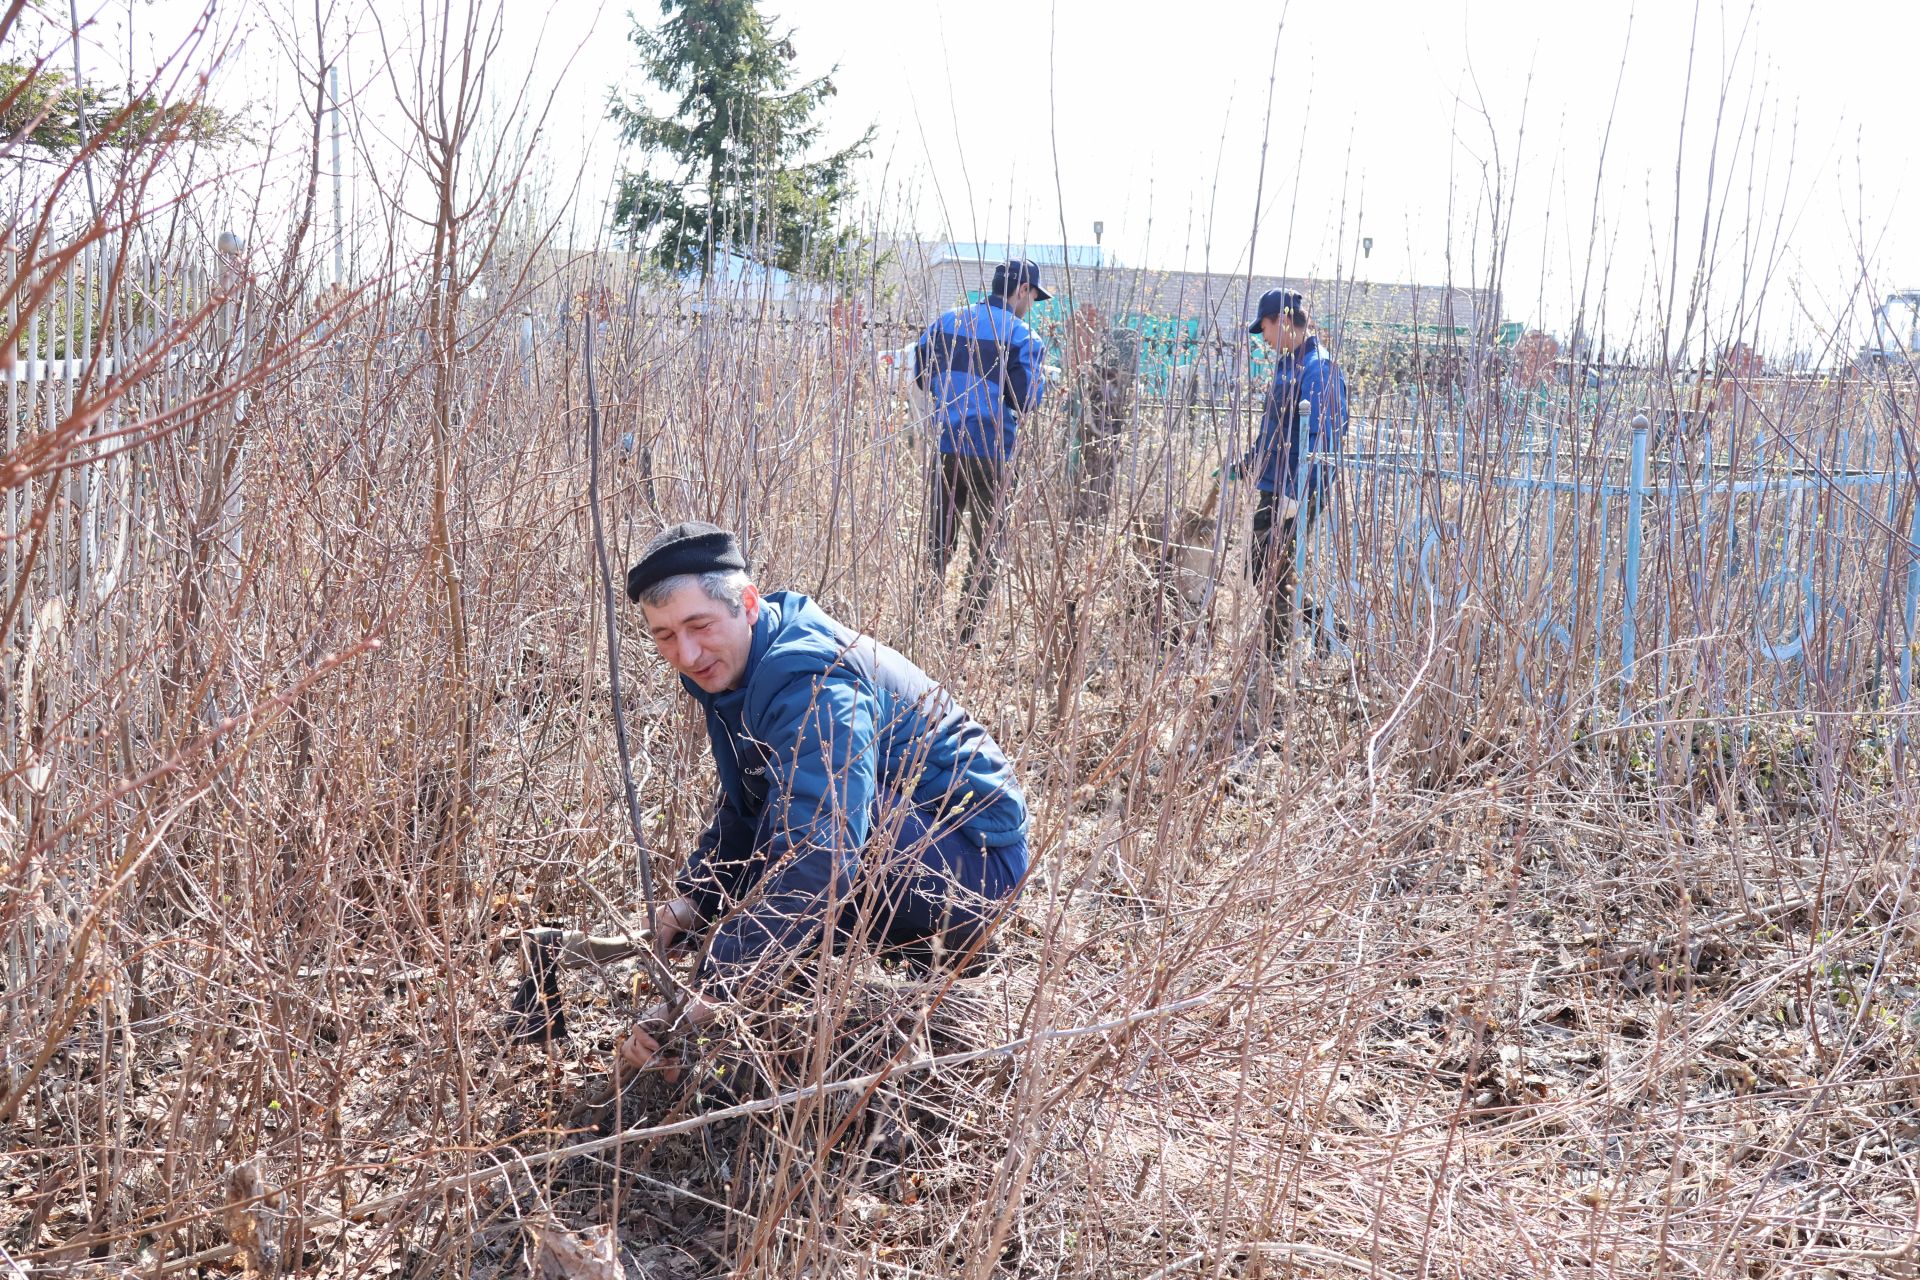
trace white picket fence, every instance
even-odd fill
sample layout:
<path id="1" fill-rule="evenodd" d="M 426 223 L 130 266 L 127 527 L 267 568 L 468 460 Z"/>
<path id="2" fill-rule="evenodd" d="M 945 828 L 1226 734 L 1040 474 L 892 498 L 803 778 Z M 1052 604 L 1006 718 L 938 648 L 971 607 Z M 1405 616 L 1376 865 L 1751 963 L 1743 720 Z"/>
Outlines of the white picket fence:
<path id="1" fill-rule="evenodd" d="M 54 466 L 6 487 L 4 517 L 6 582 L 26 595 L 13 623 L 16 634 L 53 601 L 70 617 L 107 599 L 127 580 L 142 545 L 138 532 L 165 515 L 156 502 L 154 452 L 141 438 L 163 423 L 196 437 L 201 426 L 191 407 L 237 379 L 254 353 L 247 322 L 249 288 L 232 263 L 135 261 L 97 245 L 84 249 L 55 274 L 31 271 L 6 306 L 6 331 L 14 336 L 4 378 L 6 458 L 17 463 L 53 432 L 72 437 L 71 447 L 58 450 Z M 11 279 L 18 259 L 9 252 L 0 263 Z"/>

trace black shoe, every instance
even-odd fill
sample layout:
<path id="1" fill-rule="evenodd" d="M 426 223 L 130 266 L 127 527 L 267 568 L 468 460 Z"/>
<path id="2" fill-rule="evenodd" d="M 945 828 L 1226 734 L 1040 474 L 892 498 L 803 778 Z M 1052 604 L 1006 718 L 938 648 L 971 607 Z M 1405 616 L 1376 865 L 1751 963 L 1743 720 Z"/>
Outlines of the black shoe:
<path id="1" fill-rule="evenodd" d="M 989 937 L 975 946 L 971 938 L 954 945 L 936 937 L 926 937 L 889 945 L 880 952 L 881 958 L 895 960 L 915 976 L 924 978 L 951 972 L 964 979 L 978 976 L 998 958 L 1000 950 L 997 938 Z"/>
<path id="2" fill-rule="evenodd" d="M 523 944 L 529 970 L 516 988 L 507 1025 L 508 1036 L 514 1043 L 546 1043 L 567 1038 L 568 1034 L 558 975 L 559 966 L 555 952 L 558 930 L 541 929 L 527 931 Z"/>
<path id="3" fill-rule="evenodd" d="M 1349 646 L 1350 634 L 1348 627 L 1326 606 L 1315 605 L 1309 602 L 1303 608 L 1303 618 L 1316 657 L 1331 657 L 1336 643 L 1342 646 Z"/>

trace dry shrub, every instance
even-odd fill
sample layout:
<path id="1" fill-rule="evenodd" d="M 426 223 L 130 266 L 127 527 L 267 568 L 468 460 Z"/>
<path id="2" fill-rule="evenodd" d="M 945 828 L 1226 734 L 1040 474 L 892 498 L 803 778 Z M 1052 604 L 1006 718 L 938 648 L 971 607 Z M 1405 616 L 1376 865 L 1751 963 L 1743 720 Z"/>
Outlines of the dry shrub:
<path id="1" fill-rule="evenodd" d="M 1220 581 L 1214 631 L 1168 648 L 1141 619 L 1112 541 L 1050 517 L 1069 506 L 1033 471 L 1017 498 L 1007 577 L 978 650 L 951 646 L 950 620 L 914 603 L 923 458 L 887 431 L 901 407 L 793 325 L 742 330 L 643 294 L 608 335 L 611 402 L 676 406 L 674 424 L 634 414 L 640 448 L 612 458 L 608 508 L 620 561 L 663 520 L 693 513 L 743 522 L 763 582 L 805 589 L 935 669 L 1020 758 L 1035 803 L 1037 869 L 992 969 L 941 996 L 843 959 L 819 1000 L 738 1023 L 703 1063 L 707 1085 L 595 1094 L 615 1039 L 646 998 L 621 970 L 566 979 L 573 1036 L 551 1052 L 504 1042 L 513 967 L 486 959 L 501 930 L 548 920 L 602 930 L 636 909 L 636 880 L 618 797 L 585 524 L 578 374 L 499 379 L 464 431 L 448 517 L 469 626 L 471 669 L 452 681 L 443 603 L 430 591 L 434 480 L 415 443 L 431 397 L 408 372 L 352 391 L 316 368 L 256 399 L 267 434 L 240 527 L 253 557 L 187 633 L 159 539 L 124 594 L 68 631 L 112 638 L 101 664 L 154 676 L 85 685 L 65 648 L 40 647 L 54 783 L 25 808 L 9 910 L 12 1103 L 5 1248 L 42 1266 L 98 1252 L 135 1266 L 232 1249 L 227 1169 L 251 1160 L 278 1207 L 283 1257 L 325 1275 L 388 1258 L 417 1273 L 503 1274 L 522 1264 L 526 1222 L 617 1228 L 622 1250 L 657 1274 L 1246 1271 L 1670 1274 L 1785 1274 L 1895 1250 L 1911 1223 L 1913 911 L 1900 876 L 1906 782 L 1838 788 L 1776 751 L 1726 758 L 1724 783 L 1704 792 L 1634 773 L 1528 703 L 1443 699 L 1458 735 L 1509 744 L 1440 787 L 1418 737 L 1372 744 L 1404 689 L 1362 667 L 1304 662 L 1299 686 L 1255 675 L 1252 600 L 1236 576 Z M 709 787 L 702 730 L 624 617 L 640 783 L 662 874 L 703 822 Z M 702 1123 L 703 1112 L 1002 1043 L 1006 1053 Z M 1116 527 L 1167 500 L 1158 478 L 1124 497 Z M 564 372 L 579 334 L 559 330 L 539 358 Z M 449 758 L 447 724 L 474 722 L 472 756 Z M 116 796 L 141 759 L 180 765 Z M 247 726 L 207 737 L 206 698 Z M 550 1154 L 628 1130 L 642 1134 L 578 1157 Z"/>
<path id="2" fill-rule="evenodd" d="M 1887 745 L 1910 716 L 1838 683 L 1786 716 L 1715 704 L 1670 681 L 1666 719 L 1618 730 L 1572 676 L 1536 697 L 1509 678 L 1517 600 L 1490 594 L 1412 647 L 1266 671 L 1236 547 L 1244 509 L 1165 532 L 1250 413 L 1240 398 L 1203 434 L 1182 405 L 1141 405 L 1111 516 L 1088 528 L 1055 468 L 1025 468 L 982 643 L 968 648 L 919 591 L 926 452 L 904 400 L 826 326 L 770 308 L 693 308 L 613 261 L 503 240 L 484 264 L 490 295 L 424 300 L 399 263 L 323 318 L 297 288 L 299 258 L 231 269 L 277 324 L 142 445 L 124 508 L 49 480 L 100 442 L 76 416 L 40 426 L 44 463 L 9 491 L 45 505 L 63 551 L 14 570 L 0 916 L 7 979 L 0 1019 L 0 1248 L 50 1275 L 94 1264 L 148 1273 L 241 1261 L 263 1272 L 509 1275 L 561 1241 L 647 1274 L 1782 1276 L 1906 1266 L 1914 1227 L 1916 1027 L 1911 766 Z M 619 564 L 665 520 L 701 515 L 740 526 L 763 584 L 804 590 L 945 679 L 1018 759 L 1034 806 L 1036 870 L 987 973 L 942 984 L 880 973 L 858 953 L 823 965 L 812 998 L 739 1015 L 694 1054 L 683 1079 L 610 1087 L 611 1046 L 652 994 L 621 967 L 566 979 L 572 1036 L 549 1048 L 508 1042 L 512 963 L 491 960 L 502 931 L 548 921 L 600 931 L 636 916 L 639 879 L 620 798 L 587 525 L 581 356 L 586 297 L 610 298 L 597 373 L 611 442 L 605 511 Z M 636 765 L 658 874 L 691 845 L 713 793 L 701 723 L 623 616 Z M 1212 593 L 1210 627 L 1167 644 L 1129 589 L 1140 532 L 1184 549 L 1164 570 L 1182 622 Z M 132 549 L 106 590 L 81 540 L 126 512 Z M 1497 440 L 1505 412 L 1492 394 L 1465 407 L 1476 433 Z M 1030 458 L 1058 457 L 1059 428 L 1043 413 L 1027 426 Z M 1461 520 L 1447 554 L 1489 549 L 1491 521 Z M 161 343 L 215 342 L 215 304 Z M 533 352 L 513 344 L 522 308 L 541 318 Z"/>

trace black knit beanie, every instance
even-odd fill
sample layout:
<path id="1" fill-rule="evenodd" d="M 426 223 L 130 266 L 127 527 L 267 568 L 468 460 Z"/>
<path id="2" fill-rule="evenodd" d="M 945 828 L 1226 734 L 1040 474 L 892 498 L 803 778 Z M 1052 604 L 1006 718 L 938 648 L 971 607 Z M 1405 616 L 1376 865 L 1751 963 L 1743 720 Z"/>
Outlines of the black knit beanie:
<path id="1" fill-rule="evenodd" d="M 673 576 L 731 570 L 746 570 L 746 561 L 733 534 L 712 524 L 700 521 L 687 521 L 666 528 L 652 539 L 639 561 L 627 573 L 627 590 L 630 600 L 637 603 L 647 589 Z"/>

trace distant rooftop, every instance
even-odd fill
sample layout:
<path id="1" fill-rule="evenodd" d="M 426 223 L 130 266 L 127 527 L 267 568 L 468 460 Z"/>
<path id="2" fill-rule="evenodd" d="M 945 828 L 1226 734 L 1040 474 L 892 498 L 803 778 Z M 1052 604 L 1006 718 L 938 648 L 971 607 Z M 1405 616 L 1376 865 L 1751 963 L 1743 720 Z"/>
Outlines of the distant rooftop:
<path id="1" fill-rule="evenodd" d="M 714 254 L 704 278 L 698 270 L 689 271 L 679 276 L 682 294 L 705 293 L 715 295 L 753 296 L 771 301 L 819 300 L 826 292 L 816 283 L 798 280 L 784 269 L 757 261 L 735 252 L 723 250 Z"/>
<path id="2" fill-rule="evenodd" d="M 1453 285 L 1156 270 L 1125 266 L 1091 245 L 903 239 L 890 244 L 888 273 L 895 288 L 888 305 L 906 316 L 918 316 L 979 297 L 995 264 L 1013 256 L 1026 256 L 1041 265 L 1044 282 L 1057 300 L 1038 313 L 1043 327 L 1054 314 L 1091 305 L 1117 322 L 1158 321 L 1179 325 L 1192 336 L 1247 342 L 1246 330 L 1255 303 L 1268 289 L 1287 288 L 1304 292 L 1316 323 L 1335 340 L 1370 332 L 1403 336 L 1414 331 L 1463 337 L 1493 331 L 1501 316 L 1498 292 Z"/>
<path id="3" fill-rule="evenodd" d="M 1409 326 L 1452 331 L 1463 336 L 1499 319 L 1500 299 L 1498 292 L 1459 286 L 1294 277 L 1208 274 L 1197 272 L 1136 270 L 1111 273 L 1101 282 L 1100 301 L 1113 313 L 1200 320 L 1201 326 L 1237 338 L 1245 332 L 1255 302 L 1268 290 L 1285 288 L 1302 292 L 1316 324 L 1336 336 L 1383 327 L 1396 330 Z"/>
<path id="4" fill-rule="evenodd" d="M 1046 244 L 1014 245 L 1005 242 L 937 242 L 928 246 L 927 265 L 938 265 L 951 262 L 970 263 L 998 263 L 1017 257 L 1024 257 L 1041 266 L 1068 266 L 1078 269 L 1091 269 L 1118 265 L 1097 246 Z"/>

